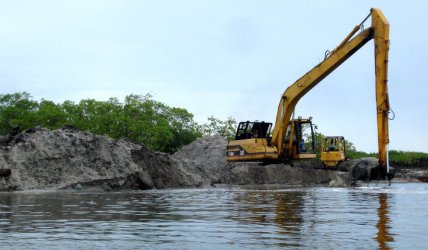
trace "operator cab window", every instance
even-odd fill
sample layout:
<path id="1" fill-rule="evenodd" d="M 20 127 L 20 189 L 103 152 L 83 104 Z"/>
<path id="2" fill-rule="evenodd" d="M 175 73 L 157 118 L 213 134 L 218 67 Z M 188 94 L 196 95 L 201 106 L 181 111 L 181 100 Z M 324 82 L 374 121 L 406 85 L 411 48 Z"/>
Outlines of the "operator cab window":
<path id="1" fill-rule="evenodd" d="M 248 122 L 240 122 L 238 126 L 237 132 L 235 138 L 237 140 L 256 138 L 269 138 L 272 125 L 271 123 L 259 122 L 252 122 L 246 121 Z"/>

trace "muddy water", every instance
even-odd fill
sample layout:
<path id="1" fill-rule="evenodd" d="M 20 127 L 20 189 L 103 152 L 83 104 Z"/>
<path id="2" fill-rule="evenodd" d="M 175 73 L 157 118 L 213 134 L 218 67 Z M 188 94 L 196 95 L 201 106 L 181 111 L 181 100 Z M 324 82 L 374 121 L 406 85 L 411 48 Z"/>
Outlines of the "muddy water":
<path id="1" fill-rule="evenodd" d="M 349 189 L 342 188 L 266 189 L 235 187 L 220 187 L 209 189 L 181 189 L 133 192 L 48 192 L 0 193 L 0 248 L 14 249 L 133 249 L 137 248 L 218 249 L 237 249 L 248 248 L 253 249 L 304 248 L 339 249 L 348 248 L 372 249 L 381 248 L 419 249 L 428 247 L 428 184 L 408 183 L 403 184 L 395 183 L 391 186 L 375 185 Z"/>

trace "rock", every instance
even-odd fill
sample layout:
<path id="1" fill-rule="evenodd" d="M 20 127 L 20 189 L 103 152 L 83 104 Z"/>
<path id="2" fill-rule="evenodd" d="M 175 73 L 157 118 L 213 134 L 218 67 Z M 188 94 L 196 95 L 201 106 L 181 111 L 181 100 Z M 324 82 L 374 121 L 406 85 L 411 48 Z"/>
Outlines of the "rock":
<path id="1" fill-rule="evenodd" d="M 2 145 L 7 146 L 15 137 L 17 135 L 21 133 L 21 129 L 17 126 L 15 126 L 10 132 L 9 134 L 0 138 L 0 145 Z"/>
<path id="2" fill-rule="evenodd" d="M 385 178 L 384 170 L 381 167 L 378 162 L 378 159 L 372 157 L 363 158 L 359 159 L 351 160 L 343 164 L 338 168 L 343 168 L 345 164 L 349 170 L 349 181 L 351 184 L 359 180 L 363 181 L 380 180 L 384 180 Z M 391 171 L 395 171 L 393 168 Z"/>
<path id="3" fill-rule="evenodd" d="M 11 169 L 1 169 L 0 167 L 0 177 L 9 177 L 11 174 Z"/>
<path id="4" fill-rule="evenodd" d="M 338 176 L 335 176 L 337 177 L 333 179 L 329 182 L 328 186 L 331 187 L 347 187 L 348 185 L 345 180 Z"/>

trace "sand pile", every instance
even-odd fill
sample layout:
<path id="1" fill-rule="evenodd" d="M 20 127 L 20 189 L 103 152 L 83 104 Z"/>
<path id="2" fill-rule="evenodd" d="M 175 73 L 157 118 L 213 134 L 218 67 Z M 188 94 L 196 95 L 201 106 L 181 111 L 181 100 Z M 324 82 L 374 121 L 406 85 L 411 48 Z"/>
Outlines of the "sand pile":
<path id="1" fill-rule="evenodd" d="M 98 188 L 106 190 L 127 189 L 143 189 L 177 187 L 204 186 L 219 184 L 237 184 L 241 185 L 264 184 L 285 184 L 302 186 L 315 185 L 343 185 L 344 174 L 333 171 L 316 170 L 310 163 L 297 166 L 282 164 L 260 165 L 256 163 L 227 163 L 225 157 L 226 140 L 218 136 L 207 137 L 197 140 L 183 148 L 173 155 L 151 151 L 143 145 L 126 140 L 115 140 L 107 137 L 81 131 L 69 126 L 54 131 L 43 129 L 32 129 L 3 139 L 0 148 L 0 190 L 57 189 L 73 188 L 77 189 Z"/>
<path id="2" fill-rule="evenodd" d="M 126 188 L 137 189 L 160 188 L 198 185 L 204 181 L 196 174 L 188 173 L 191 169 L 176 161 L 166 154 L 151 151 L 143 145 L 136 144 L 127 140 L 116 140 L 103 136 L 81 131 L 72 127 L 65 128 L 52 131 L 45 129 L 33 129 L 20 133 L 12 139 L 0 146 L 0 169 L 5 173 L 0 176 L 0 190 L 56 189 L 69 188 L 86 188 L 93 187 L 105 189 L 122 189 Z"/>

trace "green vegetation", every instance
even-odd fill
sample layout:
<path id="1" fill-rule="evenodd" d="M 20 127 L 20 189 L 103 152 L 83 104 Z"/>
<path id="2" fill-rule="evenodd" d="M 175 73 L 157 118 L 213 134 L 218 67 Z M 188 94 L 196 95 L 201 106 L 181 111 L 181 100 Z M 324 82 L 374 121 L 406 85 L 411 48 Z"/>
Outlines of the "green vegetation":
<path id="1" fill-rule="evenodd" d="M 394 162 L 407 163 L 411 164 L 419 160 L 420 159 L 427 158 L 428 160 L 428 153 L 419 152 L 405 151 L 390 150 L 389 152 L 389 156 L 390 162 Z M 366 157 L 378 157 L 378 153 L 368 153 L 360 151 L 349 151 L 351 152 L 347 152 L 347 156 L 353 159 L 356 159 Z"/>
<path id="2" fill-rule="evenodd" d="M 170 107 L 160 102 L 153 100 L 151 95 L 127 95 L 123 103 L 116 98 L 111 98 L 106 101 L 99 101 L 92 99 L 85 99 L 77 103 L 70 101 L 65 101 L 59 105 L 47 100 L 35 101 L 28 92 L 0 95 L 0 134 L 4 135 L 10 132 L 13 127 L 18 126 L 23 130 L 39 126 L 50 129 L 57 129 L 66 124 L 75 126 L 84 131 L 89 131 L 93 133 L 107 135 L 113 138 L 127 138 L 133 141 L 142 143 L 154 150 L 172 153 L 176 151 L 181 147 L 204 135 L 218 135 L 229 137 L 234 134 L 235 130 L 234 126 L 236 122 L 231 117 L 224 121 L 209 116 L 207 124 L 198 125 L 193 119 L 193 114 L 182 108 Z"/>
<path id="3" fill-rule="evenodd" d="M 395 162 L 402 162 L 411 163 L 419 159 L 426 158 L 428 158 L 428 153 L 419 152 L 399 151 L 395 150 L 391 150 L 389 153 L 389 155 L 390 161 Z"/>
<path id="4" fill-rule="evenodd" d="M 0 95 L 0 134 L 4 135 L 10 132 L 14 126 L 18 126 L 23 130 L 39 126 L 50 129 L 57 129 L 66 124 L 75 126 L 84 131 L 89 131 L 93 133 L 107 135 L 113 138 L 125 138 L 142 143 L 154 150 L 172 153 L 184 145 L 188 144 L 198 138 L 207 135 L 219 135 L 231 140 L 235 135 L 236 121 L 230 117 L 223 121 L 212 116 L 207 118 L 207 122 L 203 124 L 196 123 L 193 119 L 193 114 L 182 108 L 170 107 L 153 99 L 151 95 L 127 95 L 122 103 L 116 98 L 111 98 L 106 101 L 99 101 L 92 99 L 85 99 L 77 103 L 66 101 L 60 104 L 47 100 L 35 101 L 28 92 L 10 94 Z M 411 163 L 423 158 L 428 158 L 428 153 L 390 150 L 390 161 Z M 365 157 L 377 157 L 377 153 L 369 153 L 358 151 L 352 142 L 346 141 L 346 149 L 347 157 L 355 159 Z M 316 148 L 319 154 L 324 136 L 322 133 L 316 133 Z M 305 143 L 312 143 L 308 139 Z"/>
<path id="5" fill-rule="evenodd" d="M 207 135 L 219 135 L 229 140 L 230 140 L 234 139 L 236 131 L 236 122 L 232 117 L 228 117 L 227 119 L 223 121 L 212 116 L 207 118 L 208 122 L 200 126 L 200 127 L 202 134 Z"/>

